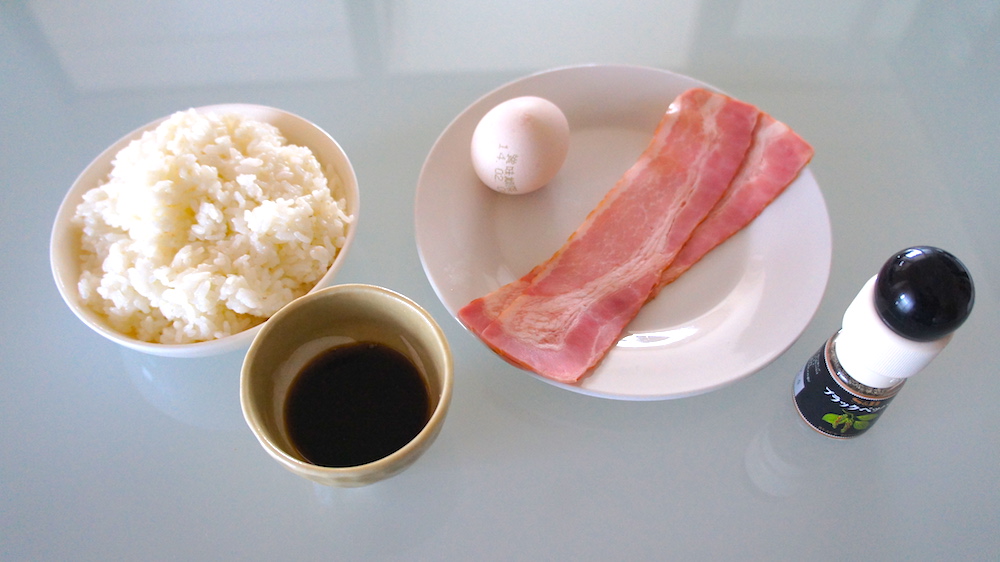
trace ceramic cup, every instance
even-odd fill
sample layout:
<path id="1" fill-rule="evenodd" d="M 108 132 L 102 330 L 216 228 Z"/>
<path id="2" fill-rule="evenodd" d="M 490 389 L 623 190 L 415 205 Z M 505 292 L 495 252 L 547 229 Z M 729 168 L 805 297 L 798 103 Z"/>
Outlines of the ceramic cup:
<path id="1" fill-rule="evenodd" d="M 267 453 L 292 472 L 321 484 L 342 487 L 362 486 L 393 476 L 409 466 L 429 447 L 441 429 L 450 403 L 453 381 L 453 365 L 449 345 L 441 329 L 427 312 L 407 297 L 387 289 L 371 285 L 349 284 L 329 287 L 301 297 L 283 308 L 266 322 L 253 341 L 245 358 L 241 375 L 241 404 L 245 420 Z M 395 349 L 410 359 L 424 377 L 429 393 L 431 414 L 424 428 L 403 447 L 380 459 L 361 465 L 345 467 L 325 467 L 307 461 L 294 446 L 285 425 L 284 406 L 293 380 L 310 361 L 330 348 L 354 342 L 375 342 Z"/>

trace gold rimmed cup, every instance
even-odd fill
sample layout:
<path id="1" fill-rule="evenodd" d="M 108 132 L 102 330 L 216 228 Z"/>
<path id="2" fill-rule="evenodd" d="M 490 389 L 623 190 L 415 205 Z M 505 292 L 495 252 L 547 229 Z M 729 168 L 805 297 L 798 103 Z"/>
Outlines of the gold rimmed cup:
<path id="1" fill-rule="evenodd" d="M 296 299 L 268 320 L 254 339 L 245 358 L 241 375 L 241 405 L 245 420 L 266 452 L 290 471 L 320 484 L 342 487 L 364 486 L 392 476 L 408 467 L 427 450 L 440 431 L 449 407 L 453 382 L 453 366 L 450 348 L 442 330 L 427 311 L 405 296 L 377 285 L 347 284 L 326 288 Z M 425 383 L 429 404 L 427 421 L 415 436 L 399 448 L 375 460 L 352 466 L 325 466 L 310 461 L 300 451 L 289 431 L 285 411 L 290 389 L 307 365 L 330 349 L 360 342 L 371 342 L 390 348 L 406 357 L 416 368 Z"/>

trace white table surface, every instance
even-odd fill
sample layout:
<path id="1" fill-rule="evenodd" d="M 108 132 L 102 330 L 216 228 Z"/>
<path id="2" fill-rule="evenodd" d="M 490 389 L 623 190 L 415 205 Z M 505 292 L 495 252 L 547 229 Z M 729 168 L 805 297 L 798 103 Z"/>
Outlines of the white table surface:
<path id="1" fill-rule="evenodd" d="M 384 2 L 70 2 L 31 0 L 0 3 L 0 219 L 4 256 L 0 411 L 0 560 L 219 560 L 330 559 L 485 560 L 772 559 L 997 560 L 1000 556 L 1000 385 L 997 375 L 1000 173 L 1000 3 L 988 2 L 732 0 L 602 1 L 557 8 L 546 3 Z M 833 233 L 833 270 L 816 316 L 790 349 L 756 374 L 709 394 L 674 401 L 620 402 L 583 396 L 544 384 L 497 359 L 445 312 L 422 270 L 413 238 L 414 189 L 423 160 L 443 127 L 478 97 L 512 79 L 553 67 L 587 63 L 622 63 L 663 68 L 697 77 L 767 110 L 799 131 L 817 150 L 811 166 L 828 204 Z M 47 263 L 51 221 L 66 190 L 89 161 L 124 133 L 178 109 L 224 102 L 262 103 L 291 111 L 317 122 L 342 143 L 357 169 L 364 208 L 356 242 L 337 281 L 386 285 L 422 303 L 441 322 L 455 353 L 456 379 L 451 413 L 437 442 L 412 468 L 389 480 L 361 489 L 323 489 L 286 471 L 265 454 L 241 418 L 238 396 L 240 353 L 208 360 L 156 359 L 120 349 L 87 329 L 59 299 Z M 973 272 L 977 291 L 974 313 L 942 355 L 905 387 L 877 426 L 859 438 L 841 443 L 804 428 L 791 407 L 790 384 L 800 366 L 836 328 L 856 291 L 891 253 L 915 243 L 937 245 L 959 256 Z"/>

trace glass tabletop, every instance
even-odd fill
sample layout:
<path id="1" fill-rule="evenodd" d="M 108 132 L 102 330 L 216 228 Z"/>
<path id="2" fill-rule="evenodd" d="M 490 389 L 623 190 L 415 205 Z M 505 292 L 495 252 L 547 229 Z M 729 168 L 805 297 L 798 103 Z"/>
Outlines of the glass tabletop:
<path id="1" fill-rule="evenodd" d="M 408 560 L 613 559 L 816 559 L 837 556 L 891 559 L 992 559 L 1000 550 L 994 523 L 1000 518 L 999 441 L 992 423 L 1000 392 L 992 350 L 997 323 L 999 169 L 1000 5 L 992 2 L 797 2 L 792 0 L 589 2 L 584 4 L 423 2 L 68 2 L 26 0 L 0 5 L 2 230 L 7 265 L 3 291 L 2 510 L 0 558 L 14 560 L 319 558 Z M 422 167 L 439 137 L 462 112 L 488 93 L 532 74 L 576 65 L 622 65 L 665 70 L 691 77 L 757 106 L 792 127 L 816 149 L 809 166 L 829 214 L 832 253 L 829 277 L 814 316 L 786 350 L 753 373 L 706 393 L 669 400 L 611 401 L 546 384 L 498 358 L 451 315 L 423 269 L 415 235 L 415 195 Z M 49 240 L 57 208 L 74 180 L 98 154 L 130 131 L 179 110 L 221 103 L 251 103 L 280 108 L 315 122 L 339 142 L 355 167 L 363 210 L 354 242 L 335 282 L 381 284 L 425 306 L 443 328 L 454 355 L 455 381 L 450 413 L 436 442 L 411 468 L 387 480 L 358 489 L 323 488 L 285 470 L 258 445 L 240 410 L 239 377 L 245 350 L 207 358 L 155 357 L 120 347 L 86 328 L 60 299 L 49 267 Z M 912 245 L 936 245 L 958 256 L 972 272 L 977 291 L 973 314 L 938 358 L 906 384 L 877 426 L 855 440 L 830 440 L 804 425 L 792 407 L 792 382 L 804 363 L 840 326 L 843 312 L 862 286 L 894 252 Z"/>

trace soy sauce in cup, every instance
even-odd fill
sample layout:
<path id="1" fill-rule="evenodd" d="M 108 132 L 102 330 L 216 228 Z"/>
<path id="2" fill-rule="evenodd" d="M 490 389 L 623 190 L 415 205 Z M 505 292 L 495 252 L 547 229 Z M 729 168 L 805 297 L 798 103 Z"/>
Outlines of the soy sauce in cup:
<path id="1" fill-rule="evenodd" d="M 431 414 L 431 403 L 426 382 L 418 369 L 408 357 L 388 346 L 375 342 L 355 342 L 334 347 L 320 354 L 305 365 L 289 387 L 284 409 L 285 423 L 291 443 L 305 460 L 317 465 L 329 467 L 345 467 L 358 466 L 386 457 L 409 443 L 426 425 Z"/>
<path id="2" fill-rule="evenodd" d="M 341 487 L 366 486 L 393 476 L 410 467 L 432 444 L 441 431 L 449 408 L 453 385 L 453 359 L 447 339 L 431 315 L 411 299 L 386 288 L 362 284 L 346 284 L 323 288 L 292 301 L 265 322 L 246 353 L 240 377 L 240 402 L 246 422 L 265 451 L 289 471 L 320 484 Z M 384 425 L 356 426 L 368 413 L 367 405 L 377 410 Z M 350 429 L 333 423 L 339 417 L 354 424 Z M 331 371 L 337 371 L 346 366 L 342 377 L 327 378 Z M 358 364 L 349 358 L 360 355 Z M 350 393 L 356 398 L 345 401 Z"/>

